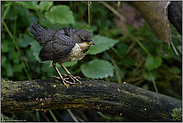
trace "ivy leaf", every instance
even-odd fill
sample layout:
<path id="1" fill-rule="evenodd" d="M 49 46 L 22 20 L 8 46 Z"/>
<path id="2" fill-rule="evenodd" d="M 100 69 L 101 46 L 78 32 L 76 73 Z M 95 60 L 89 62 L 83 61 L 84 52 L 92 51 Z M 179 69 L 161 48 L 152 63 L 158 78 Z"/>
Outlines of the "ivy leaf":
<path id="1" fill-rule="evenodd" d="M 66 62 L 62 64 L 66 67 L 70 67 L 73 66 L 79 62 L 77 61 L 73 61 L 71 62 Z"/>
<path id="2" fill-rule="evenodd" d="M 93 60 L 85 64 L 81 65 L 81 67 L 80 67 L 82 72 L 86 77 L 96 79 L 102 78 L 101 79 L 109 76 L 113 76 L 114 68 L 110 62 L 103 60 Z"/>
<path id="3" fill-rule="evenodd" d="M 39 42 L 33 41 L 29 44 L 31 45 L 31 49 L 33 52 L 33 54 L 37 61 L 41 62 L 39 58 L 39 53 L 41 49 L 41 46 L 37 43 Z"/>
<path id="4" fill-rule="evenodd" d="M 155 58 L 151 55 L 148 55 L 147 59 L 145 61 L 145 66 L 148 70 L 152 70 L 159 67 L 160 65 L 161 67 L 162 61 L 162 60 L 160 56 L 159 56 Z"/>
<path id="5" fill-rule="evenodd" d="M 38 1 L 20 1 L 16 2 L 22 5 L 28 9 L 39 10 L 39 5 L 37 5 Z"/>
<path id="6" fill-rule="evenodd" d="M 54 24 L 56 23 L 65 24 L 74 24 L 74 18 L 73 13 L 68 6 L 64 5 L 55 5 L 57 6 L 53 6 L 50 11 L 51 12 L 45 12 L 45 16 L 47 20 L 48 20 Z"/>
<path id="7" fill-rule="evenodd" d="M 94 36 L 92 40 L 93 40 L 93 42 L 97 45 L 92 45 L 89 50 L 88 53 L 88 54 L 95 55 L 102 52 L 107 50 L 112 47 L 120 41 L 112 39 L 102 36 L 97 35 L 95 36 Z"/>
<path id="8" fill-rule="evenodd" d="M 51 6 L 53 5 L 53 1 L 41 1 L 39 5 L 41 10 L 43 10 L 48 11 Z"/>

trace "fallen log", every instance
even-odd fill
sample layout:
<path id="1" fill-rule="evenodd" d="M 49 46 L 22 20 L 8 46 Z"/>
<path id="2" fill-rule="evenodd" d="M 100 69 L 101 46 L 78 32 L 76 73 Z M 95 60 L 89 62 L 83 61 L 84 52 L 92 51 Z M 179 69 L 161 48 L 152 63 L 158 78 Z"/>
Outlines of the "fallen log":
<path id="1" fill-rule="evenodd" d="M 42 110 L 55 109 L 74 109 L 91 110 L 100 111 L 127 117 L 135 120 L 136 121 L 173 121 L 171 114 L 173 109 L 178 108 L 182 108 L 182 102 L 181 100 L 164 95 L 146 90 L 127 83 L 119 83 L 96 80 L 81 79 L 82 83 L 83 84 L 69 85 L 68 89 L 64 86 L 60 80 L 54 79 L 47 79 L 43 80 L 17 81 L 1 81 L 1 111 L 6 113 L 22 111 Z"/>

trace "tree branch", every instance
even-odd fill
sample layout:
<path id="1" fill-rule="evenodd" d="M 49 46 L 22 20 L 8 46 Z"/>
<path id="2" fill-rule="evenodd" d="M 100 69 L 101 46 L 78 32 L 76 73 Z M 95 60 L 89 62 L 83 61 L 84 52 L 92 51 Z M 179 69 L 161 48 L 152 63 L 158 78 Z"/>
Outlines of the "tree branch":
<path id="1" fill-rule="evenodd" d="M 1 81 L 1 104 L 2 112 L 12 112 L 25 111 L 36 110 L 59 109 L 75 109 L 92 110 L 106 112 L 123 116 L 133 119 L 137 121 L 172 121 L 171 113 L 174 108 L 182 108 L 182 100 L 177 99 L 153 92 L 143 89 L 127 83 L 118 83 L 95 80 L 81 79 L 82 84 L 70 85 L 68 89 L 64 86 L 60 80 L 54 79 L 47 79 L 45 80 L 17 81 L 16 82 L 8 81 Z"/>

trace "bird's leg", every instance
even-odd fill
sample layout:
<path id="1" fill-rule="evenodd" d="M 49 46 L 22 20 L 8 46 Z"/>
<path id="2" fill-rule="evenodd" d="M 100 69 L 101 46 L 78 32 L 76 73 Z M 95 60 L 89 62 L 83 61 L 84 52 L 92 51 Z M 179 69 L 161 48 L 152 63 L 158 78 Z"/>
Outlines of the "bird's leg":
<path id="1" fill-rule="evenodd" d="M 76 84 L 71 82 L 70 82 L 64 79 L 56 66 L 56 63 L 54 62 L 52 62 L 52 64 L 55 69 L 60 77 L 60 78 L 56 76 L 52 76 L 58 79 L 61 79 L 64 85 L 68 88 L 67 84 L 65 83 L 72 84 Z"/>
<path id="2" fill-rule="evenodd" d="M 74 76 L 66 69 L 62 63 L 59 63 L 64 69 L 67 73 L 68 75 L 66 76 L 69 76 L 73 81 L 74 83 L 76 81 L 80 83 L 81 84 L 82 84 L 81 81 L 76 78 L 81 78 L 78 76 Z"/>

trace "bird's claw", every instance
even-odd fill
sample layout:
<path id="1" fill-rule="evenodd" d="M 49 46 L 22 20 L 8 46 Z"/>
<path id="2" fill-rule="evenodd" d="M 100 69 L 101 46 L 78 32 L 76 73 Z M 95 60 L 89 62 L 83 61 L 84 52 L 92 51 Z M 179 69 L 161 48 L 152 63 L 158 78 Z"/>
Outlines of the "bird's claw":
<path id="1" fill-rule="evenodd" d="M 66 85 L 67 82 L 68 84 L 77 84 L 75 83 L 76 81 L 79 82 L 80 84 L 82 84 L 80 80 L 78 80 L 80 78 L 79 76 L 73 76 L 73 75 L 69 74 L 70 75 L 62 74 L 62 75 L 67 76 L 68 78 L 64 78 L 62 79 L 62 78 L 56 76 L 51 76 L 57 79 L 61 79 L 63 82 L 64 85 L 68 88 L 68 86 Z M 67 81 L 68 79 L 72 79 L 73 80 L 73 82 Z M 77 79 L 77 78 L 79 78 Z"/>
<path id="2" fill-rule="evenodd" d="M 66 79 L 62 79 L 63 78 L 57 77 L 57 76 L 51 76 L 57 79 L 61 79 L 64 85 L 68 88 L 68 85 L 67 84 L 72 84 L 72 85 L 77 83 L 72 83 L 72 82 L 67 81 Z M 68 83 L 66 84 L 66 83 Z"/>
<path id="3" fill-rule="evenodd" d="M 73 80 L 74 84 L 76 81 L 79 82 L 81 84 L 82 84 L 80 80 L 79 81 L 80 77 L 78 76 L 74 76 L 70 74 L 68 75 L 66 75 L 70 77 L 66 79 L 70 79 L 69 78 Z"/>
<path id="4" fill-rule="evenodd" d="M 70 74 L 69 75 L 61 73 L 61 75 L 62 75 L 66 77 L 69 77 L 64 79 L 75 78 L 80 79 L 80 76 L 74 76 Z"/>

